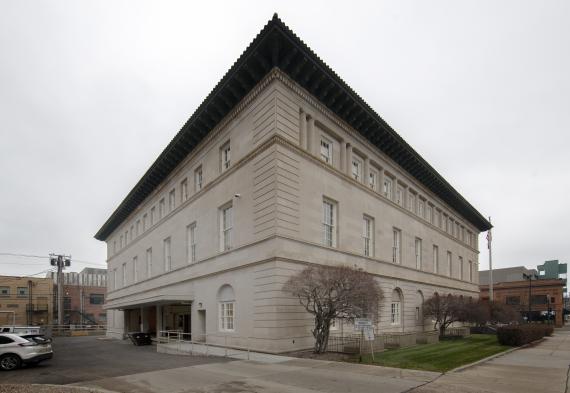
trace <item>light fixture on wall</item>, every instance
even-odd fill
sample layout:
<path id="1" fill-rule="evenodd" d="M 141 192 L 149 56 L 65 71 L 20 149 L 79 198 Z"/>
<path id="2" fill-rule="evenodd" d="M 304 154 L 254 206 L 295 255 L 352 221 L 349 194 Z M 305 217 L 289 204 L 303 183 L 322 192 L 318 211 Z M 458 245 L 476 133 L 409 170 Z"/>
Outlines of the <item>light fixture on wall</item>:
<path id="1" fill-rule="evenodd" d="M 203 307 L 202 303 L 200 303 L 202 302 L 198 303 L 198 309 L 202 309 Z"/>

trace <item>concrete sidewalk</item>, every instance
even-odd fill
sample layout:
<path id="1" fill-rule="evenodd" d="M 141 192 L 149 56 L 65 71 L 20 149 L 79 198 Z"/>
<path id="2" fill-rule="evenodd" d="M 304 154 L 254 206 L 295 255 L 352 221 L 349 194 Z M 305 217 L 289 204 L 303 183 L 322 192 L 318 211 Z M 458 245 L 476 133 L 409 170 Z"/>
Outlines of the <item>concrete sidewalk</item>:
<path id="1" fill-rule="evenodd" d="M 75 384 L 79 386 L 101 388 L 119 392 L 166 393 L 230 392 L 281 393 L 293 392 L 306 393 L 326 392 L 335 393 L 353 392 L 388 393 L 404 392 L 430 381 L 441 374 L 437 373 L 336 362 L 301 359 L 294 359 L 278 363 L 274 363 L 238 360 L 225 363 L 193 366 L 104 379 Z"/>
<path id="2" fill-rule="evenodd" d="M 557 330 L 554 335 L 535 345 L 517 350 L 478 365 L 460 371 L 446 374 L 432 382 L 413 390 L 414 393 L 475 393 L 552 393 L 566 393 L 568 373 L 570 362 L 570 331 Z"/>
<path id="3" fill-rule="evenodd" d="M 513 351 L 477 365 L 455 372 L 445 374 L 348 363 L 291 358 L 278 358 L 251 360 L 238 360 L 222 363 L 202 364 L 185 367 L 140 373 L 77 383 L 77 386 L 101 388 L 116 392 L 171 393 L 225 392 L 282 393 L 292 392 L 309 393 L 323 392 L 338 393 L 344 392 L 383 393 L 411 392 L 418 393 L 528 393 L 565 393 L 570 360 L 570 331 L 557 331 L 555 335 L 533 346 Z"/>

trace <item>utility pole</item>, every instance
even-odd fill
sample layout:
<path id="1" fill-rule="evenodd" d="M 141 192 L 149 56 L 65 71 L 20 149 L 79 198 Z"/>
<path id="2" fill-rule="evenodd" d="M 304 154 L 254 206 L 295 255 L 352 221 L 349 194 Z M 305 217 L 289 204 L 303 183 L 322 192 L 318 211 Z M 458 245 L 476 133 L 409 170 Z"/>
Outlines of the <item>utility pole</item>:
<path id="1" fill-rule="evenodd" d="M 50 256 L 50 264 L 53 266 L 57 266 L 57 276 L 56 280 L 57 284 L 57 307 L 58 325 L 62 325 L 63 323 L 63 272 L 64 267 L 69 267 L 71 263 L 71 256 L 56 254 L 51 253 Z"/>
<path id="2" fill-rule="evenodd" d="M 491 229 L 489 229 L 487 235 L 488 244 L 489 256 L 489 299 L 491 303 L 494 301 L 493 280 L 492 256 L 492 236 Z M 489 223 L 491 223 L 491 217 L 489 217 Z"/>
<path id="3" fill-rule="evenodd" d="M 33 284 L 32 280 L 28 280 L 28 303 L 27 324 L 28 326 L 32 326 L 33 322 L 33 313 L 32 292 L 32 288 Z"/>

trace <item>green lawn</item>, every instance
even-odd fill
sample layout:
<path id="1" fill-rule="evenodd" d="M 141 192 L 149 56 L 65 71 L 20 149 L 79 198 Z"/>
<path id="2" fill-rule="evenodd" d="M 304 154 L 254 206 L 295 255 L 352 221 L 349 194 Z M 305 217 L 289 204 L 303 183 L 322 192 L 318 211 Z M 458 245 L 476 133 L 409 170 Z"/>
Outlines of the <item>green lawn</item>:
<path id="1" fill-rule="evenodd" d="M 507 346 L 503 346 L 499 344 L 495 335 L 473 335 L 467 338 L 452 340 L 448 340 L 433 344 L 418 345 L 411 347 L 399 349 L 387 350 L 383 352 L 375 353 L 375 360 L 373 363 L 371 355 L 363 355 L 361 360 L 365 363 L 375 364 L 384 366 L 425 370 L 432 371 L 444 372 L 460 366 L 474 362 L 497 353 L 502 352 L 512 347 Z"/>

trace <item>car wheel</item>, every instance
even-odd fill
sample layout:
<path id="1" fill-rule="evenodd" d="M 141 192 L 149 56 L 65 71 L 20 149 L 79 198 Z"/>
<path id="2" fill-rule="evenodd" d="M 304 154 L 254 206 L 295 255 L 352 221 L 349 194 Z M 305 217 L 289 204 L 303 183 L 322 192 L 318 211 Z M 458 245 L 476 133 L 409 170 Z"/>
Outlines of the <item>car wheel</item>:
<path id="1" fill-rule="evenodd" d="M 0 358 L 0 369 L 3 370 L 7 371 L 12 370 L 19 368 L 21 364 L 21 360 L 19 356 L 14 354 L 8 354 L 1 357 Z"/>

